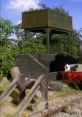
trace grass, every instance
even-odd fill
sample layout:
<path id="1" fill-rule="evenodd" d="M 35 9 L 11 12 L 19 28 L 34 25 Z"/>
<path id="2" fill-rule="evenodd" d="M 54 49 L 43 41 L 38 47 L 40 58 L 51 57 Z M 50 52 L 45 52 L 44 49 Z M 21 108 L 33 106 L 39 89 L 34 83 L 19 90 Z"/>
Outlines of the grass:
<path id="1" fill-rule="evenodd" d="M 16 117 L 14 115 L 8 114 L 4 114 L 5 117 Z M 24 112 L 22 115 L 22 117 L 28 117 L 28 114 Z"/>
<path id="2" fill-rule="evenodd" d="M 14 115 L 8 114 L 4 114 L 5 117 L 16 117 Z"/>
<path id="3" fill-rule="evenodd" d="M 6 90 L 6 88 L 10 85 L 10 81 L 8 81 L 6 77 L 4 77 L 1 82 L 0 85 L 0 92 L 4 92 L 2 91 Z"/>
<path id="4" fill-rule="evenodd" d="M 56 91 L 52 92 L 52 96 L 50 97 L 49 95 L 49 99 L 60 97 L 62 97 L 70 94 L 74 94 L 80 92 L 78 93 L 82 93 L 82 91 L 81 90 L 77 90 L 70 87 L 66 84 L 63 84 L 63 90 L 61 91 Z"/>

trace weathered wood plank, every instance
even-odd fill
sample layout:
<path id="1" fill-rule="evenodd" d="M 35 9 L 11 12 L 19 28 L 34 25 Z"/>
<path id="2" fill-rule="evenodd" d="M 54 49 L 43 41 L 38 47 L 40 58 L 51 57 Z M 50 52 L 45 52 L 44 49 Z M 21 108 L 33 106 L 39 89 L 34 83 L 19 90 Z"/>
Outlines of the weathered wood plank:
<path id="1" fill-rule="evenodd" d="M 15 67 L 10 70 L 13 80 L 9 87 L 4 91 L 0 97 L 0 101 L 5 100 L 12 92 L 16 87 L 17 85 L 17 81 L 19 80 L 20 76 L 20 72 L 18 67 Z"/>
<path id="2" fill-rule="evenodd" d="M 16 58 L 16 66 L 18 66 L 20 70 L 20 72 L 29 78 L 31 78 L 34 79 L 32 78 L 37 79 L 40 75 L 41 74 L 45 74 L 47 71 L 46 67 L 42 64 L 35 58 L 31 55 L 29 54 L 27 55 L 18 55 Z"/>
<path id="3" fill-rule="evenodd" d="M 18 79 L 15 78 L 8 88 L 4 91 L 0 97 L 0 101 L 4 101 L 12 92 L 16 87 L 18 85 L 16 84 Z"/>
<path id="4" fill-rule="evenodd" d="M 16 113 L 15 112 L 15 116 L 20 117 L 21 117 L 21 115 L 24 110 L 25 108 L 26 110 L 26 106 L 27 108 L 30 102 L 33 98 L 40 87 L 40 83 L 41 83 L 44 77 L 44 75 L 43 75 L 39 76 L 39 77 L 36 81 L 34 85 L 31 89 L 29 93 L 27 93 L 29 94 L 25 96 L 25 97 L 19 105 L 19 106 Z"/>

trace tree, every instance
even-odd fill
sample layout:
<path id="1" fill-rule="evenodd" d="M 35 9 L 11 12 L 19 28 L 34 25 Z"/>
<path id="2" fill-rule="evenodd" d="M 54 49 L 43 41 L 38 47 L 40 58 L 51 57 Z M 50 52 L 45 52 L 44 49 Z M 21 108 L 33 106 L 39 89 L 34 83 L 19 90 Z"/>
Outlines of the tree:
<path id="1" fill-rule="evenodd" d="M 60 13 L 64 15 L 69 16 L 68 10 L 67 12 L 63 7 L 64 6 L 60 6 L 58 7 L 53 7 L 53 10 L 56 12 Z"/>
<path id="2" fill-rule="evenodd" d="M 5 19 L 1 17 L 0 20 L 0 38 L 3 38 L 1 39 L 5 38 L 5 39 L 9 37 L 13 32 L 13 27 L 12 23 L 8 20 Z"/>
<path id="3" fill-rule="evenodd" d="M 13 58 L 15 51 L 14 53 L 15 50 L 12 42 L 11 41 L 10 39 L 9 41 L 9 37 L 13 32 L 13 26 L 11 22 L 10 21 L 3 18 L 0 18 L 0 77 L 1 77 L 6 74 L 7 74 L 8 69 L 12 66 L 13 66 L 14 60 L 14 56 Z"/>
<path id="4" fill-rule="evenodd" d="M 76 30 L 73 30 L 70 34 L 70 46 L 71 54 L 74 55 L 78 55 L 79 53 L 78 49 L 79 50 L 80 37 L 80 33 Z"/>

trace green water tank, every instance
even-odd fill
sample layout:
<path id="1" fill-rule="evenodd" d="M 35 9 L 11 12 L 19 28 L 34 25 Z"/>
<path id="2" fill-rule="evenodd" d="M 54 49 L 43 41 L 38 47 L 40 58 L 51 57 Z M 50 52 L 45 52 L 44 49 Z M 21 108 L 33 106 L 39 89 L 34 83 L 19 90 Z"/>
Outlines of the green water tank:
<path id="1" fill-rule="evenodd" d="M 43 28 L 48 27 L 52 28 L 57 29 L 68 31 L 72 31 L 72 17 L 71 16 L 67 16 L 61 13 L 59 13 L 50 9 L 40 9 L 42 10 L 27 11 L 23 12 L 22 15 L 22 28 L 25 29 L 30 29 Z"/>

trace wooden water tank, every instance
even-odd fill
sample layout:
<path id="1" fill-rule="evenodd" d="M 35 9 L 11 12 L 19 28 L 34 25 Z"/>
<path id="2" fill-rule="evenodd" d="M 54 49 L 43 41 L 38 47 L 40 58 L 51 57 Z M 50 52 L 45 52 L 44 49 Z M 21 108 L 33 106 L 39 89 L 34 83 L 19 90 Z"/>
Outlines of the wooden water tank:
<path id="1" fill-rule="evenodd" d="M 22 15 L 22 28 L 25 29 L 30 29 L 43 28 L 48 27 L 61 30 L 70 31 L 68 32 L 72 31 L 72 17 L 71 16 L 67 16 L 61 13 L 59 13 L 50 9 L 40 9 L 42 10 L 27 11 L 23 12 Z"/>

